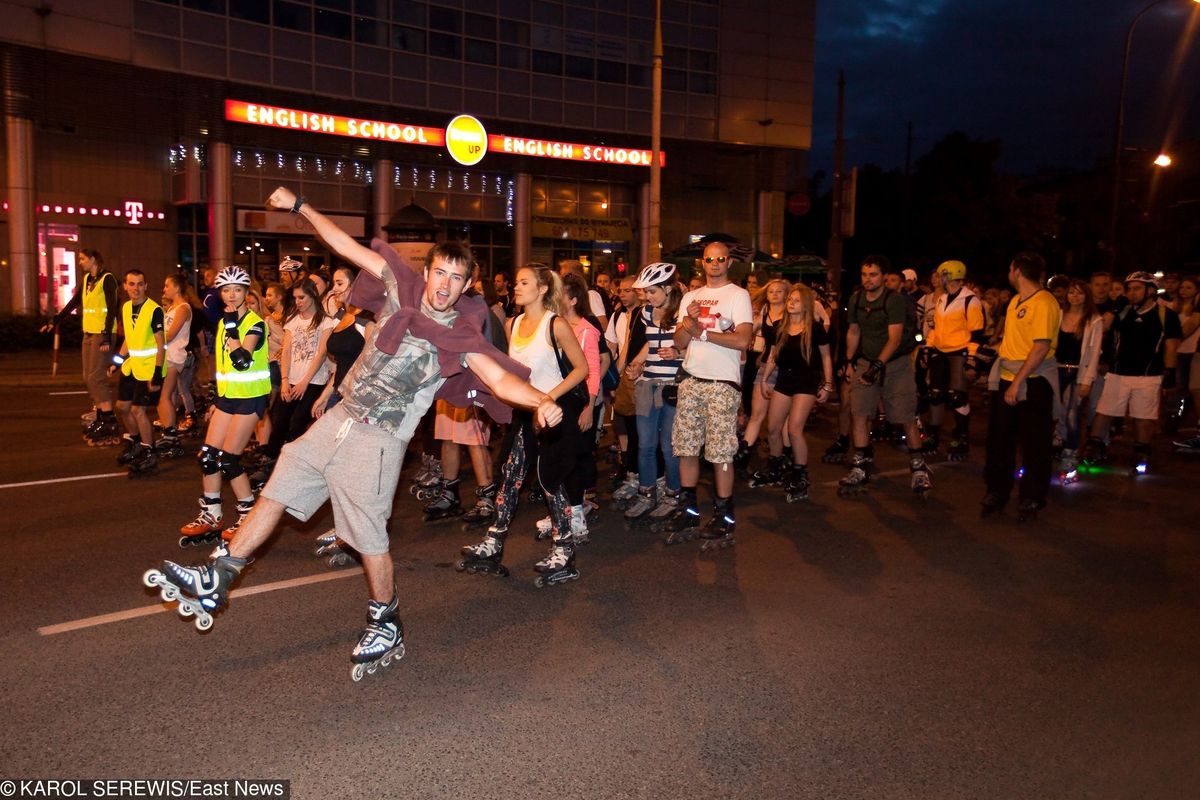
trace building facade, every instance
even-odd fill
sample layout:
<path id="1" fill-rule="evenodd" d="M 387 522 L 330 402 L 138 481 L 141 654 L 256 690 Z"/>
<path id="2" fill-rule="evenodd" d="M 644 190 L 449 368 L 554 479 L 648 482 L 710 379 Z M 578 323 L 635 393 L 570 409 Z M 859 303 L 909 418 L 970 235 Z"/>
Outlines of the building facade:
<path id="1" fill-rule="evenodd" d="M 362 241 L 380 234 L 393 214 L 412 203 L 431 212 L 443 236 L 471 243 L 487 273 L 529 261 L 579 257 L 592 272 L 635 270 L 653 250 L 647 236 L 655 4 L 649 0 L 619 2 L 511 0 L 109 0 L 105 2 L 0 0 L 5 127 L 0 229 L 3 306 L 19 313 L 50 313 L 68 299 L 77 279 L 74 253 L 82 246 L 98 248 L 113 269 L 142 268 L 154 283 L 170 271 L 238 263 L 267 278 L 284 254 L 323 264 L 330 256 L 294 216 L 264 211 L 263 200 L 281 183 L 297 190 Z M 802 186 L 811 134 L 815 0 L 662 1 L 663 62 L 661 247 L 669 251 L 706 232 L 725 232 L 770 254 L 781 251 L 785 192 Z"/>

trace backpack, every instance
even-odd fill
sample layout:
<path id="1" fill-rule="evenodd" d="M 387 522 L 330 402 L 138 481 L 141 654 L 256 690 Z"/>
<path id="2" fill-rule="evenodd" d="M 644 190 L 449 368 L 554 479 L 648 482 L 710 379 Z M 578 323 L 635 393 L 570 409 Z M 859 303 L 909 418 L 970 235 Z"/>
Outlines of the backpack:
<path id="1" fill-rule="evenodd" d="M 904 293 L 897 293 L 885 288 L 881 297 L 882 302 L 879 308 L 886 311 L 889 295 L 898 294 L 905 303 L 905 316 L 900 343 L 892 356 L 892 360 L 900 356 L 909 354 L 916 349 L 918 342 L 919 323 L 916 299 Z M 860 289 L 855 289 L 853 300 L 857 317 L 864 307 L 862 299 L 864 292 Z"/>

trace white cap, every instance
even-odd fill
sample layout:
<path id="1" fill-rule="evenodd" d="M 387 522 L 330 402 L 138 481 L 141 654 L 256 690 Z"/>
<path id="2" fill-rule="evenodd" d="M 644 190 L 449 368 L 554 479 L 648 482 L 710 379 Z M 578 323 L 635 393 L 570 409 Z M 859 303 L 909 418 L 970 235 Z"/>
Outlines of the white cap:
<path id="1" fill-rule="evenodd" d="M 917 272 L 912 269 L 903 269 L 902 274 L 903 278 L 907 281 L 916 281 L 918 278 Z"/>

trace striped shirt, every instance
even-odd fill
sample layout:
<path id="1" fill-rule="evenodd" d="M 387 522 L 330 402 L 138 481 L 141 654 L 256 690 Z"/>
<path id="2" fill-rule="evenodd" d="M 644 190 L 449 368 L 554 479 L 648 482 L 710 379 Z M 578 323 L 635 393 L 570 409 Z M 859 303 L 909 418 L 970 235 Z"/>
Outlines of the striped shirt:
<path id="1" fill-rule="evenodd" d="M 673 324 L 668 327 L 660 327 L 653 322 L 653 311 L 648 305 L 641 309 L 642 319 L 645 326 L 648 354 L 644 365 L 644 369 L 641 378 L 647 380 L 673 380 L 682 364 L 682 358 L 666 360 L 659 357 L 658 352 L 660 348 L 675 347 L 673 336 L 674 328 Z"/>

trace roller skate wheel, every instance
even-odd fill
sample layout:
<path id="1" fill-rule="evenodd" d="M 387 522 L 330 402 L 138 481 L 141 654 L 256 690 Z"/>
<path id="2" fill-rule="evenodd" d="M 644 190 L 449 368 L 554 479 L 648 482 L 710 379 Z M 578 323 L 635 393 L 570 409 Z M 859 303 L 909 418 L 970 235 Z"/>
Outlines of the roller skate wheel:
<path id="1" fill-rule="evenodd" d="M 547 586 L 547 580 L 542 576 L 538 576 L 534 582 L 534 586 L 539 589 Z"/>
<path id="2" fill-rule="evenodd" d="M 188 618 L 194 616 L 195 612 L 191 607 L 185 604 L 180 604 L 178 608 L 178 613 L 181 618 Z"/>
<path id="3" fill-rule="evenodd" d="M 169 583 L 165 583 L 161 585 L 160 597 L 166 602 L 172 602 L 178 600 L 180 596 L 178 588 Z"/>
<path id="4" fill-rule="evenodd" d="M 196 615 L 195 623 L 194 623 L 197 630 L 203 632 L 208 630 L 212 627 L 213 621 L 212 617 L 206 613 Z"/>
<path id="5" fill-rule="evenodd" d="M 158 587 L 162 576 L 160 572 L 154 569 L 150 569 L 145 572 L 142 577 L 143 585 L 149 588 L 153 588 Z"/>
<path id="6" fill-rule="evenodd" d="M 456 571 L 461 572 L 467 571 L 467 567 L 465 559 L 460 559 L 455 565 Z"/>
<path id="7" fill-rule="evenodd" d="M 366 665 L 361 663 L 357 663 L 352 666 L 351 675 L 352 681 L 357 682 L 361 681 L 363 677 L 367 674 L 366 669 Z"/>

